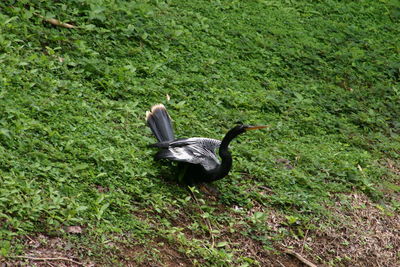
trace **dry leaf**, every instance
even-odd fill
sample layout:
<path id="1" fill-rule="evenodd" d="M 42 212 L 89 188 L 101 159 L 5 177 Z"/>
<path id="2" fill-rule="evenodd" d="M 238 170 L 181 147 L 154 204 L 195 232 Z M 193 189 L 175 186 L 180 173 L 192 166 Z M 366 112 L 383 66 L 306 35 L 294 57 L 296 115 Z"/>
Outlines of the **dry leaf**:
<path id="1" fill-rule="evenodd" d="M 66 228 L 66 232 L 72 234 L 81 234 L 82 232 L 82 228 L 79 226 L 69 226 Z"/>
<path id="2" fill-rule="evenodd" d="M 53 18 L 47 19 L 46 18 L 42 16 L 37 14 L 37 15 L 43 19 L 47 22 L 48 22 L 53 25 L 62 27 L 70 29 L 75 28 L 75 26 L 71 24 L 65 23 L 62 22 L 58 20 Z"/>
<path id="3" fill-rule="evenodd" d="M 63 23 L 56 19 L 50 18 L 52 19 L 46 19 L 44 20 L 56 26 L 59 26 L 71 29 L 74 28 L 75 28 L 75 26 L 67 23 Z"/>

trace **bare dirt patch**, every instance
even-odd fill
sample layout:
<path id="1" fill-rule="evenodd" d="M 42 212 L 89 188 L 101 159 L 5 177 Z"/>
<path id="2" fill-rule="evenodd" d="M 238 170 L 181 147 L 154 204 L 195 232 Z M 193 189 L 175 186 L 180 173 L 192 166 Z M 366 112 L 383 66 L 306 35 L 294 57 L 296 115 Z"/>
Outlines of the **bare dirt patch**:
<path id="1" fill-rule="evenodd" d="M 24 254 L 7 258 L 5 259 L 0 258 L 0 262 L 6 266 L 58 266 L 62 267 L 87 266 L 94 266 L 94 263 L 86 259 L 82 259 L 82 257 L 78 256 L 78 252 L 70 242 L 58 237 L 49 237 L 40 234 L 36 236 L 25 236 L 24 240 L 25 250 Z"/>
<path id="2" fill-rule="evenodd" d="M 159 266 L 172 267 L 177 266 L 193 266 L 192 262 L 182 253 L 178 251 L 176 247 L 171 246 L 168 241 L 159 239 L 160 240 L 152 240 L 145 246 L 141 245 L 127 246 L 123 246 L 119 247 L 120 263 L 124 266 L 150 266 L 154 267 Z M 148 254 L 151 250 L 155 251 L 156 249 L 158 252 L 158 262 L 156 262 Z"/>

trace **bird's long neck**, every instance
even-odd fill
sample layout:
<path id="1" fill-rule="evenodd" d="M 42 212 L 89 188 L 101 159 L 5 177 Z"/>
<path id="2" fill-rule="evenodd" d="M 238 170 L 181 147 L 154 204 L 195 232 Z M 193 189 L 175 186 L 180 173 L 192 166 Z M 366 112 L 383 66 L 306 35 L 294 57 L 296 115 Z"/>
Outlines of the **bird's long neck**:
<path id="1" fill-rule="evenodd" d="M 231 141 L 241 133 L 233 130 L 235 129 L 232 129 L 226 134 L 221 143 L 219 149 L 219 155 L 221 159 L 221 164 L 220 164 L 216 173 L 213 180 L 218 180 L 224 177 L 228 174 L 232 167 L 232 157 L 228 147 Z"/>

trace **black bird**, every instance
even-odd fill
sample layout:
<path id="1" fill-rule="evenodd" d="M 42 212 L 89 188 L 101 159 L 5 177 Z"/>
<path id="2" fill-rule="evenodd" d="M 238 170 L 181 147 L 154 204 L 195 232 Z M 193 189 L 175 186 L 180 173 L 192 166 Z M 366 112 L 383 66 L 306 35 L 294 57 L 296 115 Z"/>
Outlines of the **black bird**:
<path id="1" fill-rule="evenodd" d="M 232 167 L 232 157 L 228 148 L 229 144 L 234 138 L 248 130 L 252 130 L 264 128 L 268 126 L 253 126 L 240 124 L 229 130 L 221 141 L 214 139 L 197 137 L 191 138 L 175 139 L 170 117 L 164 105 L 160 104 L 152 106 L 151 111 L 146 111 L 146 120 L 148 125 L 159 142 L 150 146 L 155 147 L 160 149 L 155 156 L 156 159 L 167 159 L 184 163 L 186 171 L 183 175 L 183 182 L 189 185 L 215 181 L 223 178 L 228 174 Z M 221 161 L 219 160 L 216 154 L 217 148 Z"/>

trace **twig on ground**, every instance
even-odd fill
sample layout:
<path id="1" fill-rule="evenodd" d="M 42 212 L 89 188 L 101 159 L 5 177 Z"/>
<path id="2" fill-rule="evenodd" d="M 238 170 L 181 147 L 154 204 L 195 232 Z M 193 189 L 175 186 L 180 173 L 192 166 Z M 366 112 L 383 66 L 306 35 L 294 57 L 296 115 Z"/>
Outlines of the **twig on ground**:
<path id="1" fill-rule="evenodd" d="M 306 240 L 308 235 L 309 230 L 308 228 L 304 236 L 302 246 L 300 253 L 303 253 L 304 248 Z"/>
<path id="2" fill-rule="evenodd" d="M 27 235 L 24 236 L 31 241 L 33 244 L 35 241 Z"/>
<path id="3" fill-rule="evenodd" d="M 316 267 L 318 266 L 314 264 L 309 261 L 302 256 L 298 253 L 292 250 L 284 248 L 283 251 L 286 253 L 291 255 L 295 257 L 299 260 L 306 265 L 310 267 Z"/>
<path id="4" fill-rule="evenodd" d="M 283 263 L 278 260 L 276 260 L 282 267 L 286 267 Z"/>
<path id="5" fill-rule="evenodd" d="M 76 264 L 82 266 L 84 266 L 85 265 L 81 263 L 71 259 L 63 257 L 45 257 L 41 258 L 43 257 L 24 256 L 8 256 L 6 257 L 14 258 L 27 259 L 35 261 L 54 261 L 58 260 L 63 261 L 68 261 Z"/>

